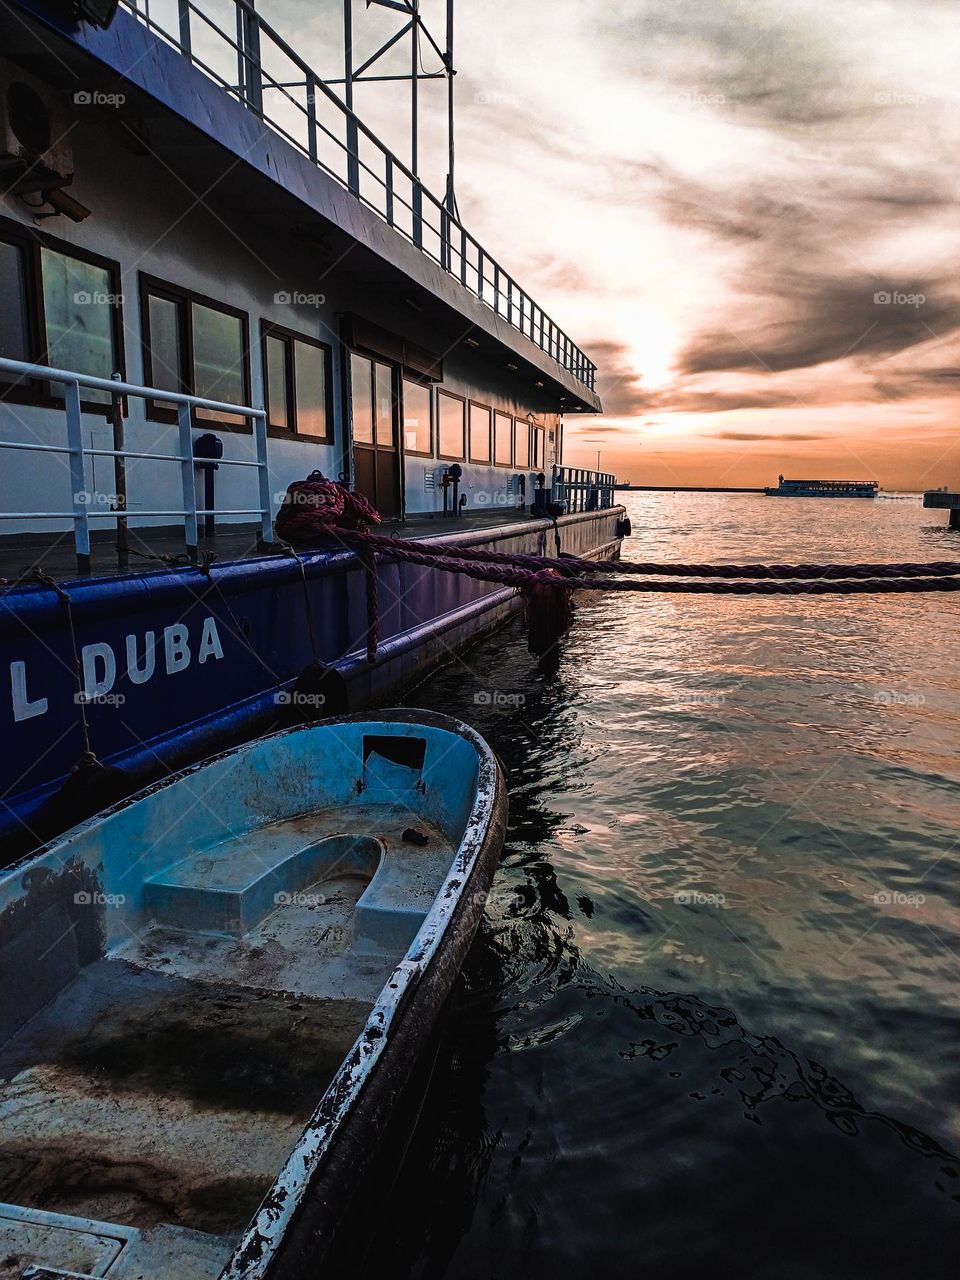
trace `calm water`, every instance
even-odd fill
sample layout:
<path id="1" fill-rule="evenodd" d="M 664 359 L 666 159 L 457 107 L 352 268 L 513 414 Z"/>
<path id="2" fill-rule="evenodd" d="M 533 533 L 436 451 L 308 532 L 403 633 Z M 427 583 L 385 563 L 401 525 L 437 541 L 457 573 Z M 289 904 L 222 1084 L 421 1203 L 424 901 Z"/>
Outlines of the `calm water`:
<path id="1" fill-rule="evenodd" d="M 772 1277 L 953 1277 L 960 1212 L 960 1039 L 955 1011 L 960 954 L 957 866 L 960 855 L 960 601 L 956 597 L 768 599 L 582 597 L 557 675 L 539 673 L 518 622 L 443 670 L 409 701 L 466 718 L 490 739 L 509 771 L 511 815 L 507 846 L 482 932 L 446 1018 L 441 1055 L 386 1234 L 367 1269 L 380 1277 Z M 892 560 L 960 558 L 960 539 L 915 501 L 772 501 L 759 496 L 629 495 L 634 534 L 624 554 L 668 560 Z"/>

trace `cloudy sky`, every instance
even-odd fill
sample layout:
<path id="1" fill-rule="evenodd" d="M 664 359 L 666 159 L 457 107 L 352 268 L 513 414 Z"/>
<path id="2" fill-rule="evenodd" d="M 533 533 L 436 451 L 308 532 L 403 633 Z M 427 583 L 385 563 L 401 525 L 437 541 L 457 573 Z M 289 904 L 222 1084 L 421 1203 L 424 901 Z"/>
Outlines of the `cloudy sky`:
<path id="1" fill-rule="evenodd" d="M 877 479 L 886 487 L 960 486 L 960 308 L 958 192 L 960 185 L 960 6 L 950 0 L 607 0 L 460 0 L 457 6 L 458 198 L 464 222 L 599 364 L 605 416 L 579 422 L 568 434 L 568 462 L 596 463 L 638 483 L 755 484 L 775 481 L 777 472 Z M 441 86 L 428 86 L 424 176 L 442 191 Z M 331 51 L 313 7 L 297 1 L 303 51 L 320 66 Z M 403 124 L 398 101 L 387 107 L 369 88 L 357 107 L 390 129 Z M 377 35 L 374 18 L 357 4 L 358 49 Z M 441 0 L 424 0 L 424 13 L 439 16 Z"/>

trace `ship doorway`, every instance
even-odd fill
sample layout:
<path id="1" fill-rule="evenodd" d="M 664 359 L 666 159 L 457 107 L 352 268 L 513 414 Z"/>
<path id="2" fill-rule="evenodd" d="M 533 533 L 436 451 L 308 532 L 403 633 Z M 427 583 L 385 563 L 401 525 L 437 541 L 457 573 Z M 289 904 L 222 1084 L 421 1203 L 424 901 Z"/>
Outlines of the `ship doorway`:
<path id="1" fill-rule="evenodd" d="M 352 351 L 350 355 L 350 388 L 352 415 L 352 458 L 355 489 L 374 505 L 384 520 L 399 520 L 402 515 L 401 465 L 398 400 L 399 369 L 390 364 Z"/>

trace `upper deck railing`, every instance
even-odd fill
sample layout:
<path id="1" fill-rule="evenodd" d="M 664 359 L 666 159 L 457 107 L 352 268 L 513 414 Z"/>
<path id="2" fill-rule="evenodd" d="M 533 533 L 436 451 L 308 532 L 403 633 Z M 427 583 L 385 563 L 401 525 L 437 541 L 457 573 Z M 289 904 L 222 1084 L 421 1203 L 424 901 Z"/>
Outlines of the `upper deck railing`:
<path id="1" fill-rule="evenodd" d="M 457 217 L 398 159 L 246 0 L 122 0 L 123 5 L 152 31 L 165 40 L 315 164 L 329 174 L 484 303 L 589 388 L 595 390 L 596 366 L 465 229 Z"/>

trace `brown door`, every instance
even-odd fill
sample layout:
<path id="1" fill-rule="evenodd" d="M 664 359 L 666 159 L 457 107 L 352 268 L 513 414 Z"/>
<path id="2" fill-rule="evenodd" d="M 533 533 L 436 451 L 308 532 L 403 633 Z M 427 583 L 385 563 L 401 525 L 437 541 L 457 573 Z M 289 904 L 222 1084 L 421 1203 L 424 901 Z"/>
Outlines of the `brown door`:
<path id="1" fill-rule="evenodd" d="M 392 365 L 352 352 L 350 358 L 353 446 L 353 467 L 355 488 L 375 506 L 384 520 L 398 520 L 402 514 L 401 493 L 401 460 L 399 445 L 397 386 L 398 372 Z"/>

